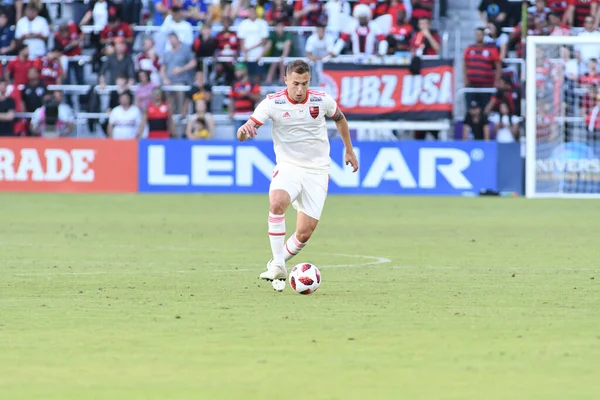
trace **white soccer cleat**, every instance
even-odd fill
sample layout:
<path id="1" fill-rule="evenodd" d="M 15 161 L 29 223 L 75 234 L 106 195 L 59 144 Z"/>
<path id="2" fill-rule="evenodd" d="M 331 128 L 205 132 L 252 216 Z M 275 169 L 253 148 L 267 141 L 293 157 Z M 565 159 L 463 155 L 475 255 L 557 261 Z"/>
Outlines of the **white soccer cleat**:
<path id="1" fill-rule="evenodd" d="M 273 289 L 278 292 L 282 292 L 285 288 L 286 284 L 286 281 L 283 279 L 276 279 L 271 282 Z"/>
<path id="2" fill-rule="evenodd" d="M 270 260 L 267 264 L 267 270 L 260 274 L 260 278 L 268 281 L 283 280 L 285 281 L 287 278 L 287 271 L 285 265 L 278 265 L 273 263 L 273 260 Z"/>

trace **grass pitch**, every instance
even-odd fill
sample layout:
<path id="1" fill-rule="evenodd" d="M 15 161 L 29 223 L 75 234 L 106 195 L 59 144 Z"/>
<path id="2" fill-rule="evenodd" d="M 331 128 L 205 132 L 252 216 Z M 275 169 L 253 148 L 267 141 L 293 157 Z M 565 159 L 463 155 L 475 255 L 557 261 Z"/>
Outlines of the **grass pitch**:
<path id="1" fill-rule="evenodd" d="M 321 224 L 310 244 L 294 262 L 309 261 L 321 267 L 324 281 L 316 295 L 300 296 L 288 289 L 282 294 L 256 279 L 269 257 L 266 196 L 66 195 L 0 194 L 0 399 L 366 399 L 596 399 L 600 390 L 600 244 L 600 207 L 597 201 L 460 198 L 329 197 Z M 294 229 L 294 215 L 288 212 L 288 233 Z"/>

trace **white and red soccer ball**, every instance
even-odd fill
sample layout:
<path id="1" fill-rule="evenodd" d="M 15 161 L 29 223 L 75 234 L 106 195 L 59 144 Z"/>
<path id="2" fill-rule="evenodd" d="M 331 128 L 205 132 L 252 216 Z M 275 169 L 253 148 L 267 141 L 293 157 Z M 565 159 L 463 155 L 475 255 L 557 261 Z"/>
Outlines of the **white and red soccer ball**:
<path id="1" fill-rule="evenodd" d="M 321 281 L 321 274 L 319 270 L 315 265 L 308 263 L 301 263 L 294 266 L 289 275 L 289 283 L 292 289 L 298 293 L 307 295 L 315 292 L 319 288 Z"/>

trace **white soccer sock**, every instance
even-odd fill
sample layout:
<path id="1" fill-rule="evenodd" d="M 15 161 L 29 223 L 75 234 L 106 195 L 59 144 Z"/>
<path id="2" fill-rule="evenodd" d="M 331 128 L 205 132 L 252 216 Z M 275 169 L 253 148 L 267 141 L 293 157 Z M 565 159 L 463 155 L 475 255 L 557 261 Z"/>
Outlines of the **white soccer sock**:
<path id="1" fill-rule="evenodd" d="M 286 230 L 285 223 L 285 216 L 269 213 L 268 222 L 268 231 L 273 258 L 273 262 L 276 264 L 283 265 L 285 264 L 285 259 L 284 254 L 285 252 L 284 247 Z"/>
<path id="2" fill-rule="evenodd" d="M 296 255 L 306 246 L 307 242 L 301 243 L 297 238 L 295 232 L 287 241 L 285 244 L 285 261 L 289 260 Z"/>

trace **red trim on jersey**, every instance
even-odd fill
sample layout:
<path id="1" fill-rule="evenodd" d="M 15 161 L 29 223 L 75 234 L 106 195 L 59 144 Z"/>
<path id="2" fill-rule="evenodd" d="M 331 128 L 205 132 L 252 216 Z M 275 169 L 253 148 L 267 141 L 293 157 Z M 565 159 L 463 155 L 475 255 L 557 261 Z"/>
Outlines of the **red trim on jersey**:
<path id="1" fill-rule="evenodd" d="M 285 236 L 286 233 L 284 232 L 282 233 L 268 232 L 268 235 L 273 236 Z"/>
<path id="2" fill-rule="evenodd" d="M 293 104 L 306 104 L 308 100 L 309 96 L 308 97 L 309 93 L 307 92 L 305 99 L 301 102 L 297 102 L 291 99 L 289 96 L 287 89 L 285 91 L 285 94 L 289 102 Z"/>
<path id="3" fill-rule="evenodd" d="M 285 91 L 283 90 L 276 92 L 267 96 L 270 99 L 274 99 L 282 96 L 285 95 Z"/>
<path id="4" fill-rule="evenodd" d="M 324 96 L 327 94 L 324 92 L 311 89 L 307 90 L 308 94 L 312 94 L 318 96 Z"/>
<path id="5" fill-rule="evenodd" d="M 261 126 L 264 124 L 262 123 L 253 117 L 250 117 L 250 121 L 251 120 L 255 123 Z"/>

